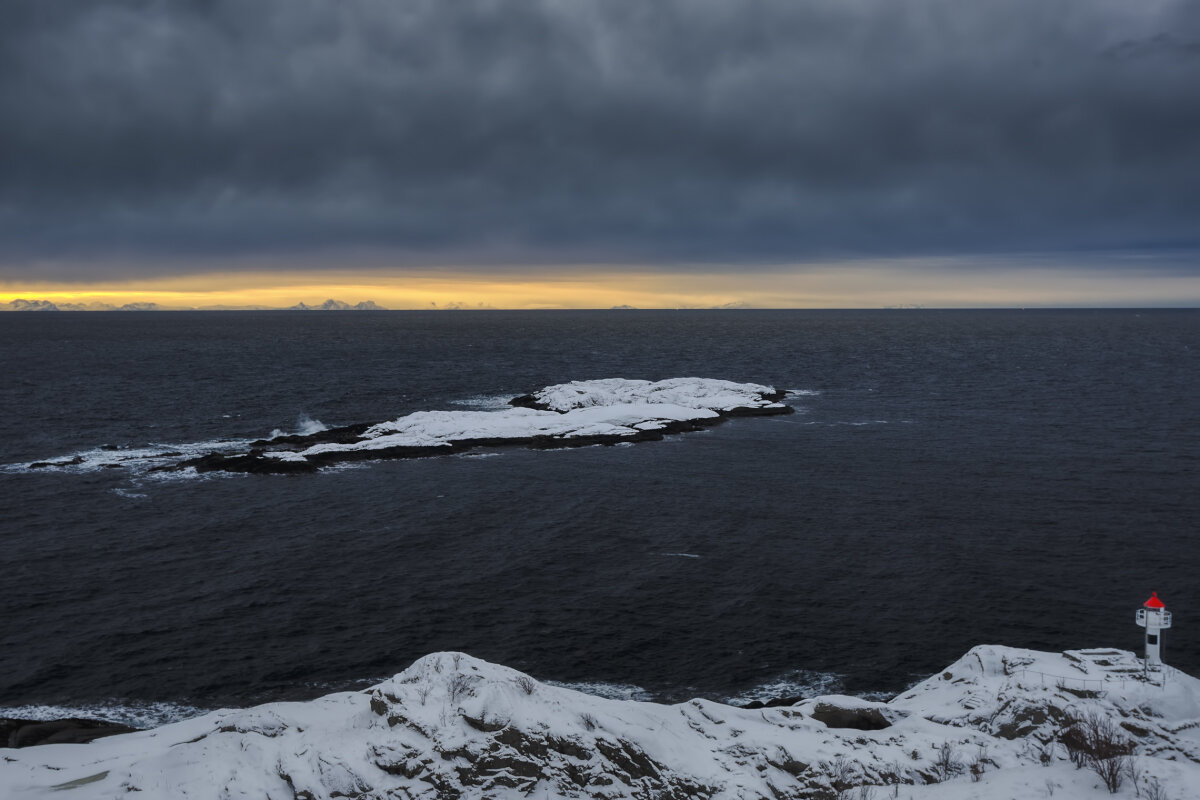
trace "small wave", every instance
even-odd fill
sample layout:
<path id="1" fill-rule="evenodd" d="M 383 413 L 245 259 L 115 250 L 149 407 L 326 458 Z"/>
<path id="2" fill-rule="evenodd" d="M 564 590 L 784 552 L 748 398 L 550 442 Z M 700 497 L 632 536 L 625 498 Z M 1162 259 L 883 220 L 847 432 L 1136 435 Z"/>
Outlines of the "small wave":
<path id="1" fill-rule="evenodd" d="M 895 424 L 910 424 L 914 421 L 908 420 L 900 420 L 895 422 L 887 420 L 847 421 L 801 420 L 792 421 L 786 420 L 778 421 L 782 424 L 789 424 L 805 426 L 828 427 L 860 427 Z"/>
<path id="2" fill-rule="evenodd" d="M 826 673 L 807 670 L 796 670 L 782 675 L 772 680 L 735 695 L 725 698 L 722 702 L 740 706 L 754 701 L 765 702 L 778 698 L 795 697 L 810 697 L 822 695 L 840 693 L 843 686 L 843 676 L 836 673 Z"/>
<path id="3" fill-rule="evenodd" d="M 180 444 L 150 443 L 142 446 L 122 448 L 104 447 L 78 451 L 64 455 L 34 462 L 12 463 L 3 465 L 0 469 L 7 473 L 47 472 L 86 473 L 102 470 L 124 469 L 134 473 L 144 473 L 155 467 L 171 466 L 183 460 L 216 452 L 227 451 L 247 447 L 252 440 L 219 440 Z"/>
<path id="4" fill-rule="evenodd" d="M 143 499 L 148 496 L 144 493 L 137 492 L 130 489 L 116 488 L 111 490 L 113 494 L 129 499 Z"/>
<path id="5" fill-rule="evenodd" d="M 297 429 L 292 433 L 302 435 L 309 435 L 328 430 L 327 426 L 319 420 L 314 420 L 305 413 L 301 413 L 297 420 Z M 277 428 L 270 433 L 269 438 L 275 438 L 292 434 Z"/>
<path id="6" fill-rule="evenodd" d="M 326 692 L 337 692 L 354 691 L 371 687 L 394 676 L 388 675 L 367 678 L 360 678 L 340 681 L 324 680 L 305 682 L 304 686 Z"/>
<path id="7" fill-rule="evenodd" d="M 505 395 L 478 395 L 449 401 L 451 405 L 486 410 L 498 410 L 511 407 L 509 401 L 516 394 L 507 394 Z"/>
<path id="8" fill-rule="evenodd" d="M 142 729 L 155 727 L 196 717 L 208 713 L 214 709 L 200 708 L 184 704 L 167 702 L 129 703 L 111 701 L 68 706 L 54 705 L 0 706 L 0 717 L 33 720 L 48 720 L 68 718 L 79 718 L 98 719 L 119 723 Z"/>
<path id="9" fill-rule="evenodd" d="M 654 698 L 651 693 L 636 685 L 600 682 L 562 682 L 546 680 L 542 682 L 548 685 L 559 687 L 607 699 L 643 701 L 650 701 Z"/>
<path id="10" fill-rule="evenodd" d="M 665 552 L 657 554 L 666 557 L 677 557 L 695 559 L 700 559 L 702 555 L 679 552 Z"/>
<path id="11" fill-rule="evenodd" d="M 796 389 L 785 389 L 786 393 L 790 396 L 816 396 L 821 394 L 821 392 L 816 390 Z"/>
<path id="12" fill-rule="evenodd" d="M 329 473 L 334 473 L 363 470 L 370 468 L 370 464 L 366 462 L 339 462 L 328 465 L 323 471 Z M 205 473 L 205 475 L 213 474 L 215 473 Z"/>

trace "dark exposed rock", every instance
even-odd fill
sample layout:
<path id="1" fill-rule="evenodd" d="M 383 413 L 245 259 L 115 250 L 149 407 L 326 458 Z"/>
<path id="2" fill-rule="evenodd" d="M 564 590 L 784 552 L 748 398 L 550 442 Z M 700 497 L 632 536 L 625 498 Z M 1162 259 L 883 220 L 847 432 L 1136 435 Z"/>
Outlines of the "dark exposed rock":
<path id="1" fill-rule="evenodd" d="M 360 423 L 307 434 L 296 434 L 279 436 L 270 439 L 258 440 L 251 443 L 251 447 L 263 447 L 301 444 L 307 447 L 317 444 L 326 443 L 349 444 L 360 440 L 364 432 L 371 427 L 373 423 Z"/>
<path id="2" fill-rule="evenodd" d="M 1130 733 L 1139 738 L 1146 738 L 1151 735 L 1151 731 L 1149 728 L 1143 727 L 1127 721 L 1120 721 L 1120 726 Z"/>
<path id="3" fill-rule="evenodd" d="M 81 464 L 84 460 L 82 456 L 76 456 L 70 460 L 54 461 L 48 461 L 34 462 L 29 465 L 29 469 L 36 469 L 48 467 L 54 467 L 71 466 Z"/>
<path id="4" fill-rule="evenodd" d="M 464 712 L 462 715 L 464 721 L 473 728 L 482 732 L 495 732 L 500 731 L 508 726 L 508 722 L 503 720 L 495 719 L 489 719 L 485 716 L 478 717 L 473 717 Z"/>
<path id="5" fill-rule="evenodd" d="M 891 726 L 891 722 L 887 720 L 879 709 L 871 707 L 846 707 L 823 702 L 816 704 L 811 713 L 813 718 L 823 723 L 830 728 L 847 728 L 868 731 L 885 729 Z"/>
<path id="6" fill-rule="evenodd" d="M 794 409 L 790 406 L 785 405 L 781 406 L 751 407 L 737 407 L 721 411 L 722 416 L 731 417 L 768 416 L 794 413 Z"/>
<path id="7" fill-rule="evenodd" d="M 547 743 L 550 749 L 567 756 L 584 761 L 590 760 L 594 754 L 581 744 L 570 739 L 551 736 L 547 738 Z"/>
<path id="8" fill-rule="evenodd" d="M 198 472 L 222 471 L 257 474 L 288 474 L 309 473 L 317 471 L 318 465 L 307 460 L 301 461 L 285 460 L 268 456 L 260 450 L 252 450 L 248 453 L 231 455 L 216 453 L 180 462 L 179 468 L 192 467 Z"/>
<path id="9" fill-rule="evenodd" d="M 606 759 L 622 770 L 629 778 L 635 780 L 643 778 L 660 778 L 663 767 L 652 760 L 639 748 L 635 745 L 626 741 L 611 742 L 604 739 L 596 739 L 596 746 Z"/>
<path id="10" fill-rule="evenodd" d="M 1058 727 L 1062 726 L 1066 719 L 1066 711 L 1052 704 L 1038 703 L 1014 703 L 1010 701 L 1003 704 L 996 714 L 1005 721 L 994 727 L 993 732 L 995 736 L 1010 740 L 1027 737 L 1049 722 Z"/>
<path id="11" fill-rule="evenodd" d="M 527 394 L 509 399 L 509 405 L 516 407 L 520 407 L 541 410 L 550 410 L 548 406 L 543 403 L 539 403 L 533 394 Z"/>
<path id="12" fill-rule="evenodd" d="M 798 778 L 804 775 L 809 769 L 809 765 L 794 758 L 792 754 L 782 747 L 779 747 L 775 753 L 766 757 L 767 763 L 774 767 L 783 771 L 794 777 Z"/>
<path id="13" fill-rule="evenodd" d="M 527 756 L 539 759 L 545 758 L 550 748 L 547 742 L 541 737 L 528 735 L 518 729 L 506 727 L 497 732 L 494 737 L 495 741 Z"/>
<path id="14" fill-rule="evenodd" d="M 398 747 L 392 747 L 381 745 L 372 745 L 369 752 L 372 761 L 378 768 L 391 775 L 400 775 L 406 778 L 414 778 L 424 770 L 431 761 L 423 752 L 415 748 L 402 746 Z"/>
<path id="15" fill-rule="evenodd" d="M 803 696 L 783 696 L 769 699 L 765 701 L 754 700 L 740 707 L 751 710 L 755 710 L 764 708 L 787 707 L 795 705 L 805 699 Z"/>
<path id="16" fill-rule="evenodd" d="M 6 718 L 0 718 L 0 747 L 19 748 L 45 744 L 86 743 L 102 737 L 136 731 L 136 728 L 103 720 L 80 718 L 68 718 L 46 721 Z"/>

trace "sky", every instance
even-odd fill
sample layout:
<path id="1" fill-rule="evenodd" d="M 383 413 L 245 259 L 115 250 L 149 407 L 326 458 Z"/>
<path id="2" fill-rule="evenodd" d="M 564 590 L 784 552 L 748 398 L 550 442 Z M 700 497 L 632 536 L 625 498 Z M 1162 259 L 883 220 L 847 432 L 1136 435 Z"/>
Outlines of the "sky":
<path id="1" fill-rule="evenodd" d="M 8 0 L 0 8 L 0 303 L 19 297 L 84 302 L 159 302 L 168 306 L 285 305 L 335 298 L 405 308 L 1002 306 L 1200 306 L 1200 4 L 1190 0 L 578 0 L 97 0 L 87 3 Z"/>

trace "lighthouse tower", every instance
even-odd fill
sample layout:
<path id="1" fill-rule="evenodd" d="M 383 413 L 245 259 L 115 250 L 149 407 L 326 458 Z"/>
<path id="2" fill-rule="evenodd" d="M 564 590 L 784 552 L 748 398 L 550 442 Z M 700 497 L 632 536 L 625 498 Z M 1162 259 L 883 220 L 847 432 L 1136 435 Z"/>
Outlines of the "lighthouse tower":
<path id="1" fill-rule="evenodd" d="M 1160 631 L 1171 627 L 1172 621 L 1171 612 L 1167 611 L 1163 602 L 1157 597 L 1157 593 L 1153 592 L 1151 598 L 1144 603 L 1143 607 L 1137 610 L 1135 619 L 1137 624 L 1145 629 L 1145 663 L 1148 670 L 1160 666 L 1162 662 L 1160 654 L 1161 650 Z"/>

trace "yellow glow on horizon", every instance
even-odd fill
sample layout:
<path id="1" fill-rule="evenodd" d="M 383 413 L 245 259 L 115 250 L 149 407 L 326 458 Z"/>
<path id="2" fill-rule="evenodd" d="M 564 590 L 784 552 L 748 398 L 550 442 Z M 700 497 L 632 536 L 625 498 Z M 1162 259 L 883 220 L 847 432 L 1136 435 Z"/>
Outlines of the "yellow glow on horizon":
<path id="1" fill-rule="evenodd" d="M 641 308 L 703 308 L 735 304 L 759 308 L 874 308 L 901 305 L 932 307 L 985 307 L 1127 305 L 1196 305 L 1200 299 L 1200 278 L 1176 274 L 1120 274 L 1109 270 L 1022 268 L 1000 265 L 955 269 L 947 263 L 890 261 L 811 265 L 789 269 L 669 272 L 652 270 L 634 271 L 608 267 L 576 268 L 557 274 L 513 271 L 507 274 L 437 270 L 374 270 L 321 273 L 269 271 L 217 272 L 118 283 L 74 284 L 0 280 L 0 303 L 21 299 L 86 304 L 156 303 L 168 308 L 260 306 L 283 308 L 303 302 L 313 306 L 331 298 L 354 304 L 369 299 L 388 309 L 479 308 L 512 309 L 585 309 L 628 305 Z"/>

